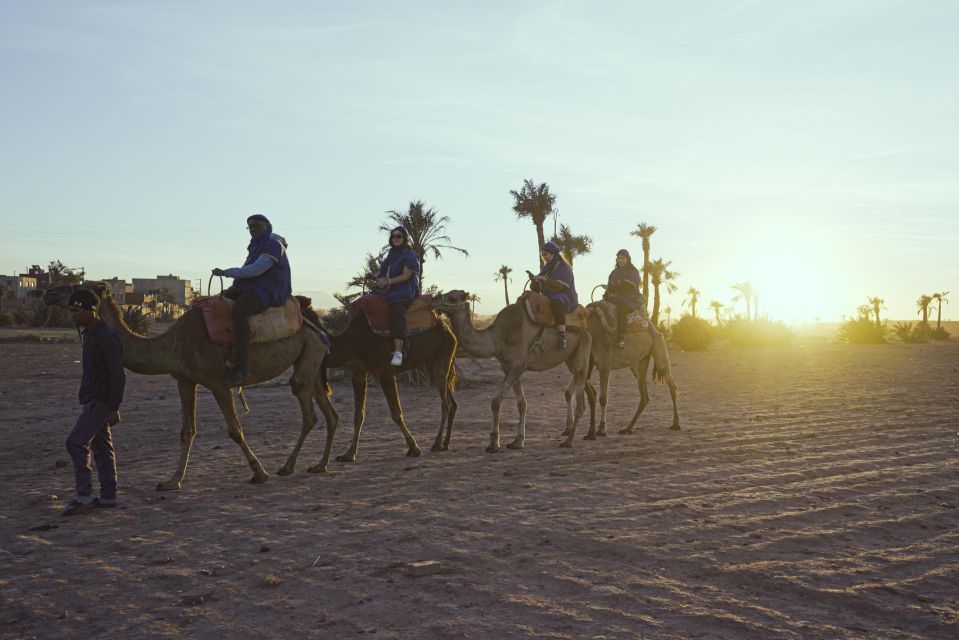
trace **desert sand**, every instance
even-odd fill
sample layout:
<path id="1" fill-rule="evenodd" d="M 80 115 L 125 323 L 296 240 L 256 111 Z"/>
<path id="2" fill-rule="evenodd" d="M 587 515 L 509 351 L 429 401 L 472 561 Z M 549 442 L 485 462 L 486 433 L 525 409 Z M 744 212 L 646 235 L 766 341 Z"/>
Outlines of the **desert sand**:
<path id="1" fill-rule="evenodd" d="M 122 423 L 114 429 L 121 475 L 120 508 L 62 517 L 59 512 L 72 497 L 72 469 L 63 443 L 78 410 L 79 344 L 75 343 L 0 343 L 0 431 L 8 444 L 0 453 L 0 472 L 6 496 L 0 515 L 0 636 L 7 638 L 946 638 L 959 638 L 959 343 L 857 347 L 816 343 L 793 348 L 671 353 L 684 431 L 669 431 L 670 405 L 665 388 L 652 385 L 652 400 L 631 437 L 615 433 L 635 410 L 635 384 L 625 371 L 612 375 L 610 437 L 559 449 L 566 370 L 524 376 L 531 412 L 526 449 L 487 455 L 491 395 L 500 378 L 495 362 L 460 359 L 464 376 L 450 452 L 429 452 L 440 412 L 432 390 L 402 386 L 406 417 L 424 452 L 410 459 L 374 385 L 357 463 L 331 463 L 329 474 L 307 474 L 323 450 L 322 422 L 310 437 L 294 474 L 254 487 L 240 450 L 229 438 L 210 394 L 200 392 L 198 435 L 182 492 L 157 493 L 153 485 L 173 472 L 178 454 L 179 410 L 175 384 L 169 377 L 129 374 Z M 282 381 L 247 390 L 252 412 L 242 418 L 249 444 L 272 473 L 283 464 L 300 428 L 296 402 Z M 342 416 L 333 454 L 346 450 L 352 430 L 352 398 L 347 384 L 335 384 L 335 405 Z M 515 432 L 515 406 L 504 402 L 504 443 Z"/>

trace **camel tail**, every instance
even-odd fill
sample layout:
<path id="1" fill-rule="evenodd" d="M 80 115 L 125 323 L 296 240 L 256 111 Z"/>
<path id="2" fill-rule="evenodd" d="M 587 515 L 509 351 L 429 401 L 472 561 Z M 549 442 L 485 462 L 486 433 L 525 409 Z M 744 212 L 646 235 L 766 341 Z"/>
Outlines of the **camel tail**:
<path id="1" fill-rule="evenodd" d="M 333 392 L 331 386 L 328 381 L 328 368 L 324 362 L 320 369 L 321 382 L 328 398 L 332 398 Z"/>
<path id="2" fill-rule="evenodd" d="M 652 352 L 654 363 L 652 377 L 654 384 L 666 384 L 671 378 L 671 368 L 667 349 L 663 336 L 660 334 L 653 337 Z"/>

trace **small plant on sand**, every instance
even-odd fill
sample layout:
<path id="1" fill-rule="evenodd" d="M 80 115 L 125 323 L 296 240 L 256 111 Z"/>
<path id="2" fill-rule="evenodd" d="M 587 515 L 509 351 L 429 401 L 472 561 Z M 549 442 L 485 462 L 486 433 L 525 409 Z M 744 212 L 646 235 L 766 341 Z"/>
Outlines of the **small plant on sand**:
<path id="1" fill-rule="evenodd" d="M 903 343 L 909 343 L 924 342 L 914 329 L 916 329 L 911 322 L 897 322 L 893 328 L 893 334 Z"/>
<path id="2" fill-rule="evenodd" d="M 885 342 L 886 329 L 884 325 L 878 325 L 869 318 L 868 314 L 861 314 L 857 319 L 850 319 L 842 323 L 838 332 L 838 337 L 841 342 L 852 344 L 879 344 Z"/>
<path id="3" fill-rule="evenodd" d="M 713 337 L 714 329 L 706 320 L 694 317 L 690 314 L 684 314 L 671 328 L 671 341 L 685 351 L 706 350 Z"/>
<path id="4" fill-rule="evenodd" d="M 795 339 L 795 333 L 781 321 L 774 322 L 766 319 L 748 320 L 741 318 L 735 318 L 724 324 L 718 332 L 720 337 L 725 338 L 732 347 L 757 347 L 788 346 L 792 345 Z"/>

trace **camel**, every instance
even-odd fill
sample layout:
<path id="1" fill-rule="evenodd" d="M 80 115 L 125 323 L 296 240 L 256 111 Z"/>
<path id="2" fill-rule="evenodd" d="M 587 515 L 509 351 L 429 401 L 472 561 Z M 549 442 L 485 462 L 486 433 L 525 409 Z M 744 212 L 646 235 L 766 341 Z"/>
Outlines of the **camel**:
<path id="1" fill-rule="evenodd" d="M 584 410 L 584 385 L 588 369 L 591 335 L 587 332 L 570 332 L 567 349 L 559 351 L 557 330 L 533 324 L 521 303 L 514 303 L 501 310 L 491 326 L 484 330 L 477 330 L 470 319 L 467 293 L 459 289 L 434 296 L 431 308 L 447 315 L 459 343 L 470 354 L 477 357 L 495 357 L 499 362 L 505 376 L 498 391 L 492 400 L 493 427 L 486 453 L 500 452 L 500 406 L 507 391 L 512 388 L 516 397 L 519 416 L 518 433 L 507 448 L 520 449 L 525 445 L 527 403 L 520 376 L 526 371 L 542 371 L 551 369 L 565 363 L 573 377 L 565 392 L 567 411 L 565 438 L 560 447 L 571 447 L 577 424 Z M 574 393 L 576 401 L 575 414 L 572 405 Z"/>
<path id="2" fill-rule="evenodd" d="M 164 333 L 153 338 L 135 334 L 124 322 L 122 311 L 103 283 L 95 288 L 101 299 L 99 317 L 118 334 L 122 341 L 124 366 L 134 372 L 149 375 L 169 374 L 177 381 L 182 411 L 181 450 L 178 465 L 172 477 L 157 484 L 157 491 L 181 490 L 192 445 L 196 436 L 196 397 L 198 384 L 211 390 L 225 419 L 229 435 L 241 448 L 254 474 L 250 482 L 257 484 L 265 482 L 269 476 L 247 443 L 236 410 L 230 385 L 227 381 L 228 366 L 226 358 L 230 347 L 209 341 L 201 310 L 194 308 L 187 311 Z M 280 375 L 292 365 L 294 369 L 289 386 L 299 402 L 303 418 L 300 438 L 288 461 L 278 473 L 283 476 L 292 472 L 293 464 L 306 436 L 318 419 L 313 404 L 314 399 L 325 417 L 327 428 L 326 447 L 322 461 L 309 471 L 314 472 L 326 471 L 338 419 L 337 413 L 330 402 L 322 363 L 327 354 L 327 349 L 317 333 L 304 324 L 294 335 L 275 341 L 251 344 L 249 356 L 251 374 L 241 383 L 246 386 L 270 380 Z M 47 305 L 65 305 L 71 286 L 47 289 L 43 299 Z"/>
<path id="3" fill-rule="evenodd" d="M 439 430 L 432 446 L 433 451 L 448 451 L 451 430 L 457 407 L 453 393 L 456 381 L 454 370 L 456 339 L 448 325 L 443 321 L 427 331 L 408 337 L 408 351 L 401 367 L 393 367 L 390 363 L 392 340 L 373 333 L 365 314 L 359 313 L 352 317 L 346 329 L 339 334 L 328 333 L 332 346 L 323 367 L 346 368 L 350 373 L 354 397 L 354 434 L 349 450 L 336 458 L 337 462 L 352 462 L 356 460 L 359 439 L 365 416 L 368 376 L 372 375 L 379 381 L 394 421 L 400 427 L 408 448 L 407 456 L 420 456 L 420 449 L 405 423 L 395 378 L 396 374 L 425 366 L 432 384 L 440 394 L 441 416 Z M 309 299 L 298 296 L 304 317 L 318 327 L 322 327 L 320 318 L 310 306 Z"/>
<path id="4" fill-rule="evenodd" d="M 606 435 L 606 417 L 610 372 L 614 370 L 629 368 L 638 383 L 640 394 L 640 403 L 629 424 L 618 433 L 633 434 L 635 424 L 648 403 L 647 373 L 650 356 L 654 361 L 654 381 L 667 384 L 673 405 L 673 421 L 670 429 L 681 430 L 677 402 L 677 387 L 672 377 L 667 349 L 662 335 L 654 335 L 649 331 L 625 333 L 626 349 L 617 349 L 614 344 L 616 316 L 614 312 L 607 313 L 595 303 L 588 306 L 588 330 L 592 337 L 591 358 L 585 389 L 590 406 L 590 428 L 584 439 L 592 440 Z M 596 392 L 591 383 L 590 378 L 594 367 L 599 370 L 601 418 L 598 431 L 595 424 Z"/>

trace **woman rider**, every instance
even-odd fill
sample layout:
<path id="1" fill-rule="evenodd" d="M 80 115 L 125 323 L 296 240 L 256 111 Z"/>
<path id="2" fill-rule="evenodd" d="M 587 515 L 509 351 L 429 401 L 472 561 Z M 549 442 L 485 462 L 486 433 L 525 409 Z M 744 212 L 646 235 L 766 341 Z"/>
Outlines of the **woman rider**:
<path id="1" fill-rule="evenodd" d="M 393 352 L 391 366 L 401 366 L 403 361 L 403 347 L 406 335 L 406 312 L 411 303 L 419 293 L 419 282 L 420 264 L 418 256 L 409 244 L 409 234 L 405 227 L 399 226 L 390 231 L 389 242 L 389 250 L 382 262 L 375 283 L 381 289 L 377 293 L 383 297 L 389 306 L 390 336 L 393 340 Z"/>
<path id="2" fill-rule="evenodd" d="M 212 275 L 234 277 L 234 283 L 223 295 L 236 301 L 232 310 L 234 329 L 236 358 L 228 379 L 231 384 L 238 385 L 249 375 L 248 352 L 250 333 L 248 317 L 274 306 L 282 306 L 292 295 L 290 266 L 286 252 L 288 244 L 283 237 L 273 233 L 270 221 L 264 215 L 256 214 L 247 218 L 247 228 L 251 236 L 247 257 L 242 267 L 225 269 L 213 268 Z"/>
<path id="3" fill-rule="evenodd" d="M 533 290 L 545 294 L 549 300 L 554 319 L 559 335 L 559 350 L 567 349 L 566 313 L 574 311 L 579 304 L 571 265 L 564 257 L 558 245 L 553 242 L 548 242 L 542 246 L 541 253 L 544 263 L 538 275 L 531 277 Z"/>
<path id="4" fill-rule="evenodd" d="M 620 249 L 616 255 L 616 266 L 609 275 L 604 298 L 616 306 L 617 325 L 616 332 L 616 345 L 620 350 L 625 348 L 624 334 L 627 327 L 627 318 L 629 314 L 645 306 L 640 287 L 641 278 L 638 269 L 632 264 L 629 252 L 625 249 Z"/>

